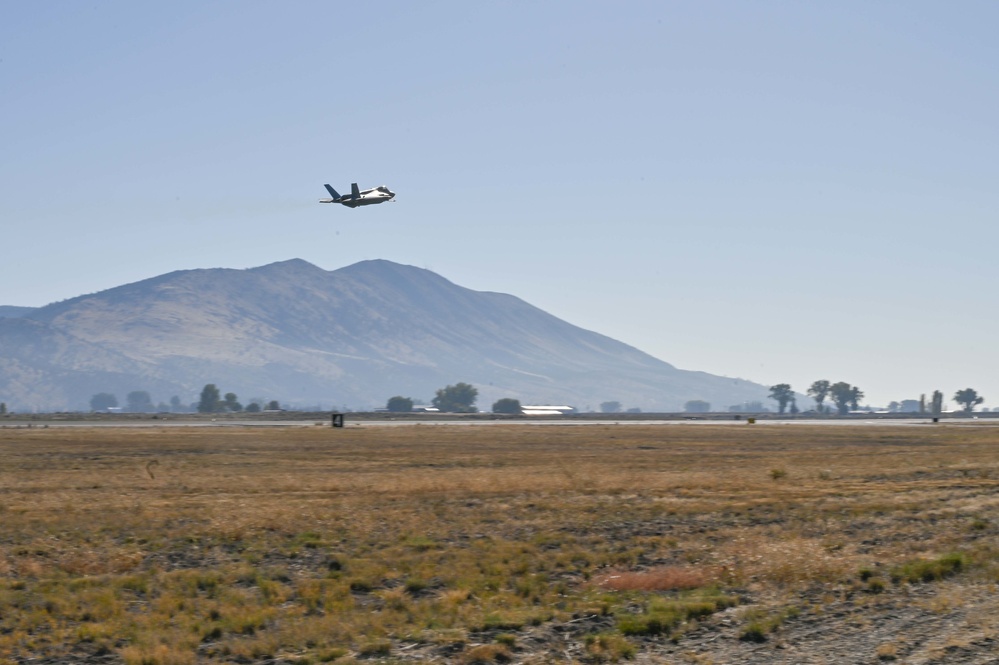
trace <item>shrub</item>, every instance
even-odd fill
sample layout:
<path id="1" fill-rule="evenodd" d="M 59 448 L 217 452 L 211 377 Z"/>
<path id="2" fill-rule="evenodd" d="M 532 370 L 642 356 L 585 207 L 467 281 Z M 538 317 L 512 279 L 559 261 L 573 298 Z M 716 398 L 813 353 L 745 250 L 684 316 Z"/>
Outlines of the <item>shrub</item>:
<path id="1" fill-rule="evenodd" d="M 745 641 L 757 643 L 762 643 L 766 641 L 768 632 L 767 627 L 758 622 L 753 622 L 744 627 L 740 633 L 739 638 L 741 641 Z"/>
<path id="2" fill-rule="evenodd" d="M 941 580 L 960 572 L 966 565 L 966 559 L 964 553 L 950 553 L 936 559 L 921 559 L 908 562 L 897 567 L 893 570 L 891 576 L 893 581 L 920 582 L 926 583 Z"/>
<path id="3" fill-rule="evenodd" d="M 633 658 L 637 651 L 635 645 L 625 638 L 619 635 L 608 633 L 587 635 L 584 640 L 586 652 L 594 662 L 616 662 L 623 659 L 629 660 Z"/>
<path id="4" fill-rule="evenodd" d="M 705 595 L 676 599 L 656 599 L 650 602 L 646 610 L 639 614 L 622 616 L 618 621 L 618 629 L 622 634 L 632 636 L 649 636 L 667 634 L 684 622 L 706 616 L 735 605 L 738 601 L 734 597 L 719 595 Z"/>
<path id="5" fill-rule="evenodd" d="M 511 661 L 511 655 L 507 647 L 501 644 L 489 644 L 487 645 L 480 645 L 472 648 L 463 655 L 460 662 L 466 665 L 485 665 L 493 663 L 501 663 Z"/>
<path id="6" fill-rule="evenodd" d="M 358 649 L 358 653 L 364 657 L 371 657 L 386 656 L 390 654 L 391 650 L 391 642 L 383 639 L 370 642 L 363 645 Z"/>

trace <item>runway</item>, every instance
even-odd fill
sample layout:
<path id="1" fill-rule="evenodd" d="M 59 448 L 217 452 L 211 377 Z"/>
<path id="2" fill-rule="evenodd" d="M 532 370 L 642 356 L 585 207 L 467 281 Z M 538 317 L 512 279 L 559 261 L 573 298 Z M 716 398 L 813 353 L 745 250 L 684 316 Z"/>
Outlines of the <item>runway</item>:
<path id="1" fill-rule="evenodd" d="M 345 416 L 343 429 L 389 427 L 510 427 L 531 426 L 535 427 L 640 426 L 678 427 L 687 426 L 760 427 L 787 427 L 804 426 L 835 427 L 907 427 L 948 426 L 999 427 L 999 418 L 943 418 L 937 423 L 931 418 L 851 418 L 797 419 L 756 419 L 754 423 L 746 419 L 679 418 L 675 419 L 610 418 L 510 419 L 470 418 L 456 419 L 382 418 L 360 417 L 353 420 L 348 412 Z M 148 428 L 183 427 L 242 427 L 253 428 L 332 427 L 330 418 L 275 419 L 187 418 L 182 416 L 172 417 L 91 420 L 87 419 L 33 417 L 29 419 L 7 419 L 0 422 L 0 429 L 57 428 Z"/>

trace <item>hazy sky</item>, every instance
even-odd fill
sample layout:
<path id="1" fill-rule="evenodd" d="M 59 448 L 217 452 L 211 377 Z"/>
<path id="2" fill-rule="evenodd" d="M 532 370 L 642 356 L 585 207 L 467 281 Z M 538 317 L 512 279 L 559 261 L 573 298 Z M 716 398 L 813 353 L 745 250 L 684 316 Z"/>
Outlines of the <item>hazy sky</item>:
<path id="1" fill-rule="evenodd" d="M 994 303 L 999 251 L 999 3 L 990 1 L 654 2 L 16 2 L 0 3 L 0 305 L 36 306 L 181 269 L 255 266 L 298 257 L 330 270 L 375 257 L 423 267 L 471 289 L 511 293 L 567 321 L 621 340 L 679 367 L 804 389 L 817 378 L 854 383 L 874 405 L 972 386 L 999 407 L 999 307 Z M 354 180 L 364 187 L 385 184 L 397 192 L 397 202 L 359 209 L 317 204 L 325 181 L 344 191 Z"/>

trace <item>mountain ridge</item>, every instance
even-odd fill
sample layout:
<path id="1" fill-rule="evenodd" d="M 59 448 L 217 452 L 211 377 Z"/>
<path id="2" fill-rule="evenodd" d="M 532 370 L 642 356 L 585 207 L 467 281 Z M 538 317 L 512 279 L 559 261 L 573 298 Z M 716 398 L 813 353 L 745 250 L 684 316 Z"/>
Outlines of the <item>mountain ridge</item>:
<path id="1" fill-rule="evenodd" d="M 38 407 L 84 408 L 91 393 L 112 391 L 97 385 L 112 382 L 121 391 L 158 389 L 192 401 L 206 382 L 246 398 L 274 398 L 290 404 L 328 404 L 358 408 L 381 407 L 393 394 L 428 400 L 437 389 L 463 380 L 480 390 L 479 409 L 487 410 L 494 399 L 513 396 L 525 403 L 570 403 L 585 410 L 611 400 L 647 411 L 677 411 L 688 399 L 704 399 L 719 407 L 765 398 L 765 387 L 746 381 L 680 369 L 626 344 L 567 323 L 513 295 L 464 288 L 429 270 L 376 258 L 329 272 L 299 258 L 246 269 L 214 268 L 177 271 L 28 310 L 0 327 L 0 399 L 19 404 L 19 394 L 3 378 L 11 367 L 34 371 L 39 383 L 52 382 L 52 388 L 27 391 Z M 35 332 L 50 341 L 45 347 L 8 343 L 5 334 L 15 338 L 15 321 L 42 326 Z M 158 394 L 153 399 L 164 401 L 172 395 Z M 56 355 L 54 348 L 73 349 Z"/>

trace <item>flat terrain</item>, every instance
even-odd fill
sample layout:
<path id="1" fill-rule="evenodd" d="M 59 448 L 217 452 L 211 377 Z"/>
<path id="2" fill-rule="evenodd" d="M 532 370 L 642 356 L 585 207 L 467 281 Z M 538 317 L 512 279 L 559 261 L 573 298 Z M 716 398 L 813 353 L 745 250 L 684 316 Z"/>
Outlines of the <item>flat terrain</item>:
<path id="1" fill-rule="evenodd" d="M 827 664 L 882 663 L 996 663 L 999 655 L 999 427 L 950 424 L 897 427 L 654 425 L 411 427 L 44 428 L 0 428 L 0 663 L 317 663 L 321 662 Z"/>

